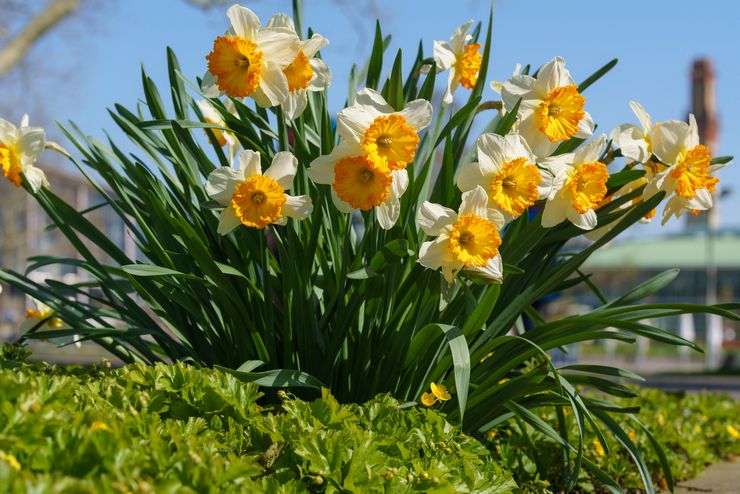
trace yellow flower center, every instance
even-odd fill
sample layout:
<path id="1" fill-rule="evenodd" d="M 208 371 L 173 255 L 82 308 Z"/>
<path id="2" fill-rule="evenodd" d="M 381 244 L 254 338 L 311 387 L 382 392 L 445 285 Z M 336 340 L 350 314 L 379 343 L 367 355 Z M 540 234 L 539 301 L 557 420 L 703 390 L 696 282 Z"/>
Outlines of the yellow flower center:
<path id="1" fill-rule="evenodd" d="M 466 267 L 474 266 L 479 267 L 484 267 L 490 259 L 496 256 L 501 242 L 497 227 L 489 220 L 473 214 L 467 214 L 459 216 L 451 230 L 449 248 L 459 261 L 464 263 Z"/>
<path id="2" fill-rule="evenodd" d="M 264 228 L 269 224 L 276 222 L 282 217 L 281 210 L 287 199 L 283 189 L 274 179 L 261 175 L 255 175 L 238 184 L 231 198 L 231 204 L 236 215 L 245 226 L 259 228 Z"/>
<path id="3" fill-rule="evenodd" d="M 214 47 L 207 57 L 209 72 L 216 77 L 217 86 L 228 95 L 234 97 L 244 97 L 252 95 L 258 89 L 261 78 L 263 53 L 257 47 L 256 43 L 238 36 L 220 36 L 214 42 Z"/>
<path id="4" fill-rule="evenodd" d="M 365 156 L 374 164 L 376 168 L 387 170 L 396 170 L 405 168 L 407 164 L 413 161 L 419 141 L 419 137 L 415 130 L 407 123 L 404 117 L 398 114 L 392 114 L 387 116 L 380 116 L 376 118 L 365 132 L 362 143 Z"/>
<path id="5" fill-rule="evenodd" d="M 677 181 L 676 193 L 681 196 L 689 199 L 695 197 L 697 190 L 711 186 L 713 191 L 718 180 L 709 175 L 708 170 L 711 160 L 706 146 L 699 145 L 679 155 L 679 162 L 671 174 L 671 177 Z"/>
<path id="6" fill-rule="evenodd" d="M 295 90 L 307 88 L 314 74 L 313 69 L 311 68 L 309 60 L 302 50 L 299 50 L 295 59 L 283 71 L 287 79 L 289 91 L 293 92 Z"/>
<path id="7" fill-rule="evenodd" d="M 0 165 L 2 168 L 2 174 L 18 188 L 21 184 L 21 177 L 22 167 L 16 151 L 14 147 L 10 147 L 0 144 Z"/>
<path id="8" fill-rule="evenodd" d="M 513 216 L 518 216 L 538 199 L 539 195 L 537 186 L 541 183 L 542 178 L 535 164 L 528 164 L 526 158 L 520 157 L 508 162 L 503 165 L 501 170 L 492 180 L 489 197 L 501 210 Z"/>
<path id="9" fill-rule="evenodd" d="M 481 43 L 469 44 L 463 48 L 463 53 L 457 59 L 455 65 L 455 72 L 459 75 L 461 85 L 467 89 L 473 89 L 477 82 L 482 60 L 482 56 L 478 51 L 481 47 Z"/>
<path id="10" fill-rule="evenodd" d="M 368 210 L 375 206 L 381 205 L 387 198 L 392 181 L 390 172 L 379 170 L 368 160 L 360 155 L 356 157 L 346 157 L 339 160 L 334 167 L 335 179 L 332 185 L 339 198 L 348 203 L 355 209 Z"/>
<path id="11" fill-rule="evenodd" d="M 577 133 L 579 123 L 585 114 L 583 108 L 585 104 L 585 99 L 577 90 L 577 85 L 570 85 L 557 88 L 550 92 L 540 104 L 537 110 L 540 120 L 539 130 L 545 134 L 552 143 L 568 139 Z"/>
<path id="12" fill-rule="evenodd" d="M 570 202 L 572 207 L 577 210 L 579 214 L 584 214 L 597 207 L 605 196 L 607 191 L 606 183 L 609 177 L 606 165 L 600 162 L 594 162 L 590 163 L 583 163 L 574 168 L 570 173 L 567 181 L 565 187 L 566 192 L 570 195 Z"/>

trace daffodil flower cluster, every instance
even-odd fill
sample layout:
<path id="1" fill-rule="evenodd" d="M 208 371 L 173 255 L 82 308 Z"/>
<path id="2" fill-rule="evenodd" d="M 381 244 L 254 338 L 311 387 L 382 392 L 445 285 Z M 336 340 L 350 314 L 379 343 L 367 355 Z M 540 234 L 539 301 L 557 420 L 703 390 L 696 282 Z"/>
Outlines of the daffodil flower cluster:
<path id="1" fill-rule="evenodd" d="M 660 192 L 665 192 L 668 198 L 663 211 L 663 225 L 672 217 L 678 217 L 687 212 L 697 215 L 713 206 L 712 194 L 715 190 L 719 180 L 714 173 L 729 163 L 713 164 L 708 148 L 699 142 L 699 131 L 694 115 L 690 114 L 688 123 L 676 120 L 655 123 L 642 105 L 634 101 L 629 103 L 641 125 L 625 124 L 614 129 L 611 134 L 612 141 L 621 149 L 621 154 L 631 161 L 631 166 L 640 165 L 646 174 L 638 183 L 644 186 L 642 197 L 646 199 Z"/>
<path id="2" fill-rule="evenodd" d="M 434 41 L 429 59 L 421 49 L 405 81 L 400 50 L 387 78 L 383 79 L 383 37 L 378 24 L 371 58 L 364 70 L 353 73 L 349 103 L 331 120 L 326 92 L 333 75 L 320 54 L 330 43 L 318 33 L 304 39 L 303 29 L 286 14 L 273 15 L 265 24 L 249 9 L 235 4 L 226 11 L 231 26 L 213 41 L 195 100 L 179 79 L 169 82 L 178 116 L 170 121 L 149 78 L 144 78 L 146 102 L 138 113 L 124 110 L 116 117 L 125 133 L 146 152 L 162 174 L 148 173 L 144 158 L 126 156 L 80 134 L 74 142 L 110 188 L 100 189 L 148 260 L 143 265 L 112 246 L 85 216 L 43 189 L 47 177 L 34 165 L 45 146 L 64 152 L 24 117 L 19 128 L 0 119 L 0 163 L 5 178 L 28 189 L 76 246 L 94 238 L 122 268 L 100 271 L 87 251 L 73 264 L 88 266 L 101 288 L 95 297 L 106 309 L 76 301 L 72 311 L 57 300 L 31 308 L 22 329 L 31 333 L 58 329 L 92 338 L 124 360 L 190 359 L 208 365 L 267 365 L 267 372 L 239 373 L 260 376 L 260 383 L 332 388 L 348 400 L 362 400 L 381 392 L 450 410 L 452 378 L 459 415 L 476 429 L 499 419 L 508 399 L 568 391 L 563 379 L 538 381 L 538 392 L 523 394 L 504 391 L 534 380 L 507 379 L 506 372 L 487 373 L 492 368 L 530 370 L 533 349 L 506 334 L 526 315 L 540 328 L 542 320 L 530 312 L 541 297 L 586 278 L 574 275 L 590 253 L 635 221 L 648 221 L 664 197 L 663 220 L 710 209 L 719 180 L 714 173 L 730 159 L 712 159 L 709 148 L 701 143 L 695 118 L 654 123 L 641 104 L 631 103 L 640 125 L 628 123 L 599 136 L 582 91 L 606 72 L 602 69 L 578 85 L 561 57 L 552 58 L 536 70 L 518 65 L 508 80 L 489 83 L 486 77 L 492 32 L 490 23 L 483 50 L 472 21 L 461 24 L 447 40 Z M 595 338 L 593 318 L 575 315 L 565 324 L 551 320 L 537 338 L 537 351 Z M 611 308 L 599 336 L 628 339 L 631 329 L 619 324 L 634 317 L 635 305 Z M 96 332 L 112 313 L 132 330 L 120 337 Z M 25 277 L 0 270 L 0 278 L 33 295 L 40 292 Z M 568 240 L 582 235 L 598 243 L 565 257 L 561 250 Z M 471 134 L 484 117 L 498 110 L 482 135 Z M 480 102 L 489 86 L 501 99 Z M 457 108 L 454 99 L 469 93 L 468 104 Z M 655 309 L 656 314 L 674 316 L 678 308 Z M 177 74 L 175 56 L 169 54 L 170 74 Z M 614 168 L 619 157 L 627 160 L 621 171 Z M 141 299 L 153 310 L 136 310 Z M 430 391 L 419 395 L 431 378 Z"/>

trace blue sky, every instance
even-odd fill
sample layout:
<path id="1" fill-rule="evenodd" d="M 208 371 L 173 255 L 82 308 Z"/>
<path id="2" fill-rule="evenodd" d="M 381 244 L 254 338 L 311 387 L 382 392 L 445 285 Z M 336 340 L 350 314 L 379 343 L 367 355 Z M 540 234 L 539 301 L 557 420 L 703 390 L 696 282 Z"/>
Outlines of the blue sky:
<path id="1" fill-rule="evenodd" d="M 516 63 L 540 65 L 556 55 L 563 56 L 576 80 L 581 80 L 615 56 L 620 60 L 616 68 L 586 92 L 587 108 L 603 133 L 624 122 L 637 122 L 627 103 L 632 99 L 640 101 L 656 120 L 684 119 L 689 108 L 689 71 L 693 57 L 710 56 L 715 63 L 720 124 L 719 154 L 740 154 L 740 71 L 737 54 L 740 43 L 736 22 L 740 15 L 740 3 L 731 1 L 695 2 L 623 0 L 619 2 L 511 0 L 498 0 L 495 11 L 490 80 L 502 80 L 509 77 Z M 74 74 L 61 88 L 65 96 L 50 91 L 45 113 L 61 121 L 72 119 L 93 135 L 115 127 L 104 109 L 117 102 L 132 107 L 141 95 L 139 68 L 142 61 L 156 81 L 164 85 L 166 78 L 165 46 L 174 47 L 185 73 L 193 79 L 203 74 L 214 37 L 228 27 L 224 6 L 206 13 L 179 0 L 127 0 L 123 2 L 100 2 L 101 13 L 91 17 L 95 25 L 70 27 L 76 39 L 51 34 L 35 51 L 49 50 L 56 58 L 55 67 L 71 66 Z M 305 0 L 306 24 L 332 41 L 322 54 L 333 70 L 335 83 L 330 89 L 330 100 L 335 110 L 340 110 L 346 96 L 346 78 L 352 63 L 363 61 L 369 54 L 375 18 L 379 16 L 384 33 L 393 35 L 390 54 L 400 47 L 411 57 L 423 37 L 425 50 L 430 55 L 433 39 L 447 39 L 456 26 L 469 19 L 487 21 L 489 6 L 487 1 L 381 0 L 370 2 Z M 740 227 L 740 215 L 729 213 L 740 210 L 740 162 L 721 171 L 722 186 L 734 189 L 733 194 L 721 202 L 722 225 Z M 242 1 L 265 21 L 275 12 L 290 12 L 290 0 Z M 666 228 L 638 227 L 632 234 L 650 234 L 680 230 L 681 225 L 674 222 Z M 497 96 L 488 88 L 483 97 L 492 99 Z"/>

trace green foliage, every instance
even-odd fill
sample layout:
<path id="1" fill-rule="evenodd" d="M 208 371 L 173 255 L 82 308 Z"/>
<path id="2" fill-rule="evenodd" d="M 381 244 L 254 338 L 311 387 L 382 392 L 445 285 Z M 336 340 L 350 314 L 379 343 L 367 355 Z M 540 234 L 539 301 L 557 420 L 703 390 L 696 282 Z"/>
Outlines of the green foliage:
<path id="1" fill-rule="evenodd" d="M 416 408 L 401 409 L 397 401 L 384 394 L 363 405 L 341 405 L 327 391 L 316 401 L 306 402 L 283 394 L 280 404 L 264 409 L 256 403 L 261 394 L 254 383 L 243 383 L 227 373 L 180 364 L 148 366 L 137 364 L 118 369 L 64 369 L 15 361 L 16 368 L 0 370 L 0 491 L 4 493 L 116 493 L 403 492 L 521 492 L 508 473 L 492 460 L 487 449 L 432 410 Z"/>
<path id="2" fill-rule="evenodd" d="M 652 389 L 642 389 L 640 393 L 640 412 L 626 415 L 615 415 L 615 419 L 626 433 L 627 437 L 642 454 L 656 489 L 668 490 L 671 480 L 665 476 L 665 468 L 660 461 L 666 461 L 676 482 L 694 477 L 708 465 L 723 460 L 731 460 L 740 456 L 740 436 L 734 436 L 740 426 L 740 402 L 727 396 L 705 393 L 668 393 Z M 495 452 L 497 460 L 513 472 L 518 482 L 524 483 L 542 478 L 548 479 L 556 492 L 568 483 L 567 470 L 562 470 L 558 443 L 523 422 L 511 422 L 489 433 L 487 444 Z M 588 432 L 584 438 L 586 454 L 596 467 L 616 481 L 624 489 L 636 492 L 642 490 L 642 480 L 626 448 L 614 440 L 607 440 L 606 447 L 601 444 L 597 435 Z M 605 493 L 610 491 L 594 473 L 582 471 L 576 480 L 576 491 Z M 542 408 L 542 420 L 555 426 L 563 410 L 550 411 Z M 579 434 L 574 415 L 569 412 L 565 420 L 568 435 L 573 436 Z M 636 399 L 625 398 L 616 400 L 615 406 L 630 407 L 636 405 Z M 663 447 L 664 459 L 654 453 L 656 438 Z"/>

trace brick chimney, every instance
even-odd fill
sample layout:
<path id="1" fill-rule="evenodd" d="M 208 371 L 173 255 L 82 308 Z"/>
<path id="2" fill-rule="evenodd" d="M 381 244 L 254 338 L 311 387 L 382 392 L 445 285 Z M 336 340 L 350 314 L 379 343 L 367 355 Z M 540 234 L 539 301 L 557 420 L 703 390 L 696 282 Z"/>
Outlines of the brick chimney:
<path id="1" fill-rule="evenodd" d="M 708 147 L 711 155 L 716 157 L 719 126 L 716 110 L 715 85 L 715 75 L 712 60 L 708 58 L 698 58 L 693 61 L 691 73 L 691 111 L 695 116 L 698 126 L 700 143 Z M 714 205 L 712 209 L 703 212 L 697 216 L 691 215 L 686 215 L 686 231 L 705 231 L 710 228 L 714 230 L 718 229 L 719 225 L 718 198 L 718 189 L 714 194 Z"/>

